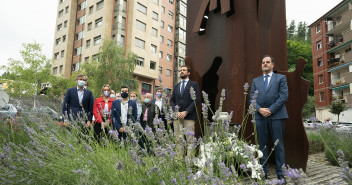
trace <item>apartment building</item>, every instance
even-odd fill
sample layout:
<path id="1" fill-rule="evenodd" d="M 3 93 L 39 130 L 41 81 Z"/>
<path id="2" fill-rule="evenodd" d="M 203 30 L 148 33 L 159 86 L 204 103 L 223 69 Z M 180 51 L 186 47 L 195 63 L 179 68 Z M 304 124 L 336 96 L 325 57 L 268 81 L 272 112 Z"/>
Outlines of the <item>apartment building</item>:
<path id="1" fill-rule="evenodd" d="M 56 75 L 62 75 L 67 78 L 72 74 L 72 71 L 80 71 L 83 63 L 88 61 L 97 59 L 99 49 L 104 38 L 110 37 L 123 46 L 126 52 L 134 52 L 138 57 L 133 75 L 139 80 L 139 90 L 141 94 L 150 93 L 155 93 L 155 89 L 162 85 L 166 90 L 167 92 L 171 92 L 179 66 L 178 61 L 184 64 L 185 51 L 186 0 L 180 0 L 178 1 L 170 0 L 78 0 L 59 0 L 58 5 L 58 12 L 53 53 L 52 73 Z M 159 80 L 159 75 L 163 82 L 161 84 Z M 182 21 L 179 25 L 176 21 Z M 182 10 L 178 7 L 182 5 Z M 178 17 L 182 15 L 182 20 Z"/>
<path id="2" fill-rule="evenodd" d="M 352 2 L 348 0 L 344 0 L 321 17 L 309 26 L 311 30 L 312 44 L 314 87 L 316 114 L 317 119 L 324 120 L 330 117 L 333 121 L 337 121 L 337 116 L 332 114 L 328 110 L 333 100 L 341 101 L 347 105 L 348 109 L 340 115 L 340 122 L 348 122 L 352 123 L 352 54 L 351 50 L 352 44 Z"/>

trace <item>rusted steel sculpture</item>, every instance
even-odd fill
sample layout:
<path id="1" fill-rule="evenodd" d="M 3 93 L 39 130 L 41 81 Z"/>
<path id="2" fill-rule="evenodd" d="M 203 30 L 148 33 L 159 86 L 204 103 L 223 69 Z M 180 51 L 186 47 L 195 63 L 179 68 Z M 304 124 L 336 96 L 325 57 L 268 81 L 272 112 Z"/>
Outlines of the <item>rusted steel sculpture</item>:
<path id="1" fill-rule="evenodd" d="M 243 105 L 244 101 L 243 86 L 246 82 L 250 83 L 252 79 L 262 74 L 260 64 L 263 55 L 268 54 L 275 58 L 275 70 L 282 71 L 287 71 L 286 27 L 285 0 L 192 0 L 187 2 L 187 35 L 186 64 L 192 65 L 191 79 L 198 82 L 202 90 L 208 91 L 210 99 L 216 99 L 216 106 L 217 108 L 221 89 L 226 89 L 226 100 L 223 105 L 223 110 L 229 112 L 234 110 L 234 115 L 232 119 L 232 123 L 241 123 L 242 119 Z M 285 122 L 287 126 L 285 133 L 291 132 L 290 127 L 303 127 L 301 116 L 300 116 L 302 108 L 300 104 L 304 105 L 307 94 L 306 90 L 302 90 L 296 94 L 291 91 L 289 93 L 289 101 L 287 105 L 289 112 L 290 119 Z M 285 135 L 286 154 L 297 153 L 305 153 L 307 148 L 302 146 L 309 146 L 303 129 L 295 129 L 296 133 L 294 135 L 290 134 Z M 300 155 L 293 156 L 287 155 L 286 160 L 291 167 L 299 167 L 305 170 L 307 157 Z M 292 89 L 292 83 L 300 87 L 305 87 L 306 82 L 297 77 L 288 83 L 289 89 Z M 248 122 L 244 135 L 249 136 L 253 131 L 253 126 Z M 297 138 L 305 137 L 303 143 L 297 143 Z M 196 133 L 199 136 L 201 132 L 198 126 Z M 292 103 L 302 101 L 299 105 Z M 299 119 L 294 117 L 299 115 Z"/>

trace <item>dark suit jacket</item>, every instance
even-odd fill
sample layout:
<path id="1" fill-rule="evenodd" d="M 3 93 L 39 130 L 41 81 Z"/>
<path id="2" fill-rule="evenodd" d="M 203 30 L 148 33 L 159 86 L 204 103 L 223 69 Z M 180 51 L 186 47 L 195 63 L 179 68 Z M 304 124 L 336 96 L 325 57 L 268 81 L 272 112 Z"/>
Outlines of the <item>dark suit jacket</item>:
<path id="1" fill-rule="evenodd" d="M 83 110 L 87 116 L 89 121 L 92 121 L 93 112 L 94 98 L 94 97 L 91 91 L 86 89 L 83 89 L 84 93 L 82 101 L 82 108 L 79 102 L 77 90 L 77 86 L 73 88 L 69 88 L 66 92 L 63 103 L 62 108 L 62 114 L 68 113 L 66 114 L 70 115 L 71 113 L 73 118 L 76 119 L 78 115 L 83 113 L 82 109 Z M 71 120 L 71 118 L 69 115 L 69 119 Z"/>
<path id="2" fill-rule="evenodd" d="M 163 115 L 168 111 L 164 109 L 167 109 L 168 99 L 164 98 L 162 98 L 162 110 L 160 110 L 160 114 Z M 156 105 L 155 102 L 156 102 L 156 98 L 153 98 L 152 103 Z"/>
<path id="3" fill-rule="evenodd" d="M 188 112 L 187 116 L 183 119 L 188 120 L 197 120 L 196 106 L 200 101 L 200 95 L 198 83 L 193 81 L 189 80 L 186 86 L 182 97 L 181 98 L 180 88 L 181 82 L 176 84 L 173 89 L 171 98 L 170 99 L 170 104 L 174 111 L 177 104 L 180 108 L 179 107 L 179 112 L 186 111 Z M 191 99 L 190 88 L 193 87 L 195 92 L 196 99 L 194 101 Z"/>
<path id="4" fill-rule="evenodd" d="M 118 131 L 122 126 L 121 119 L 121 104 L 120 100 L 115 100 L 112 102 L 111 111 L 110 118 L 111 118 L 113 129 Z M 135 123 L 137 119 L 137 106 L 136 102 L 132 100 L 128 100 L 128 108 L 132 107 L 132 114 L 127 113 L 127 125 L 129 125 L 128 119 L 132 119 L 132 122 Z"/>
<path id="5" fill-rule="evenodd" d="M 154 119 L 156 115 L 156 114 L 160 115 L 160 111 L 158 107 L 158 106 L 151 102 L 148 108 L 147 115 L 147 122 L 143 121 L 144 116 L 145 116 L 144 114 L 147 108 L 147 106 L 144 102 L 142 105 L 142 112 L 140 117 L 140 121 L 143 128 L 146 129 L 144 128 L 148 125 L 154 132 L 155 130 L 153 123 Z"/>
<path id="6" fill-rule="evenodd" d="M 275 73 L 274 72 L 269 83 L 268 89 L 265 93 L 264 83 L 264 79 L 263 75 L 256 78 L 252 81 L 250 97 L 250 101 L 257 89 L 259 93 L 256 102 L 256 108 L 255 119 L 263 119 L 264 117 L 258 112 L 259 108 L 268 108 L 272 112 L 271 119 L 287 119 L 288 115 L 286 109 L 285 104 L 288 99 L 288 88 L 287 83 L 286 76 Z"/>

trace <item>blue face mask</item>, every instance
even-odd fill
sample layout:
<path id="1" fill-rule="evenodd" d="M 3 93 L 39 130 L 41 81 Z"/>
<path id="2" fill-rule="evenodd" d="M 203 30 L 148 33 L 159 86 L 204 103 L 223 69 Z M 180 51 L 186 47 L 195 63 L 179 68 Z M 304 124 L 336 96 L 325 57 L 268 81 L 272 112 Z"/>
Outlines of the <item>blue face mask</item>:
<path id="1" fill-rule="evenodd" d="M 161 98 L 162 97 L 162 93 L 158 92 L 156 93 L 156 97 Z"/>
<path id="2" fill-rule="evenodd" d="M 115 99 L 115 94 L 111 94 L 110 97 L 111 98 Z"/>
<path id="3" fill-rule="evenodd" d="M 144 102 L 145 100 L 145 103 L 149 103 L 150 101 L 150 99 L 149 98 L 145 98 Z"/>
<path id="4" fill-rule="evenodd" d="M 77 85 L 80 87 L 83 87 L 85 85 L 85 81 L 79 80 Z"/>

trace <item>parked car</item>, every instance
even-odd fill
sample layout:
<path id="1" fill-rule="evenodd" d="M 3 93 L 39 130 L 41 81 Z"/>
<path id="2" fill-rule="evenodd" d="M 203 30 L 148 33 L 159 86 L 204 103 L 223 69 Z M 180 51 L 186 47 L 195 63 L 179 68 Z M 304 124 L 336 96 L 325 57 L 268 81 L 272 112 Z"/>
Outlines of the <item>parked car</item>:
<path id="1" fill-rule="evenodd" d="M 17 116 L 18 111 L 14 105 L 12 104 L 7 104 L 7 105 L 0 107 L 0 115 L 4 117 L 8 117 L 13 118 L 16 116 Z"/>
<path id="2" fill-rule="evenodd" d="M 352 123 L 338 123 L 340 124 L 336 125 L 336 131 L 339 132 L 347 132 L 351 133 L 352 131 Z"/>
<path id="3" fill-rule="evenodd" d="M 47 106 L 40 106 L 42 107 L 37 107 L 32 110 L 38 115 L 43 116 L 50 118 L 54 120 L 60 121 L 62 120 L 62 116 L 58 115 L 60 114 L 58 113 L 49 107 Z"/>
<path id="4" fill-rule="evenodd" d="M 322 125 L 322 122 L 318 120 L 312 121 L 314 120 L 309 119 L 304 121 L 303 120 L 304 127 L 307 128 L 314 128 L 316 126 Z"/>

